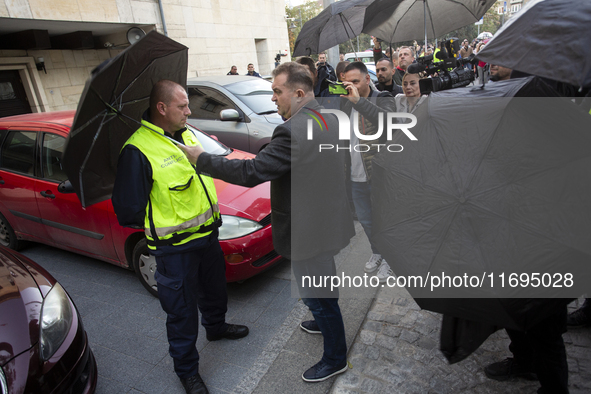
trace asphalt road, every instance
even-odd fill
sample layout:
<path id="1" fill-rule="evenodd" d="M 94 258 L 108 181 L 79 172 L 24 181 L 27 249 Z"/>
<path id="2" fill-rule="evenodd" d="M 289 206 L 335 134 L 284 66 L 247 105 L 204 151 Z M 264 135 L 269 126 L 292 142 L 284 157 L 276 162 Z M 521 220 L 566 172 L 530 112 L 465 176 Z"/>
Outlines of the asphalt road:
<path id="1" fill-rule="evenodd" d="M 168 346 L 165 327 L 166 314 L 162 310 L 158 300 L 145 290 L 133 272 L 93 259 L 39 244 L 31 243 L 21 252 L 44 267 L 61 283 L 71 296 L 79 311 L 98 365 L 98 394 L 132 393 L 185 393 L 173 370 L 172 360 L 168 354 Z M 245 338 L 235 341 L 208 342 L 201 326 L 197 347 L 201 355 L 200 371 L 211 393 L 234 392 L 240 384 L 252 378 L 247 373 L 275 335 L 299 300 L 291 297 L 289 262 L 284 261 L 274 268 L 241 284 L 235 283 L 228 284 L 229 304 L 226 318 L 228 322 L 244 324 L 250 326 L 251 334 Z"/>

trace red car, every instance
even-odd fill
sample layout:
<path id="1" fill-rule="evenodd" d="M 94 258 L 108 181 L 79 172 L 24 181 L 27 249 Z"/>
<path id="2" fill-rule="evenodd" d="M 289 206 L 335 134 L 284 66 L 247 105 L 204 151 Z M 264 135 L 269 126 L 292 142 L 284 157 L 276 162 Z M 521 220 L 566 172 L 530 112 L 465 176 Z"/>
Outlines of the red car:
<path id="1" fill-rule="evenodd" d="M 94 393 L 97 385 L 97 366 L 78 312 L 68 294 L 54 278 L 41 267 L 29 259 L 16 252 L 0 246 L 0 393 L 20 394 L 25 393 L 74 393 L 87 394 Z"/>
<path id="2" fill-rule="evenodd" d="M 110 199 L 83 209 L 61 166 L 65 142 L 74 118 L 74 111 L 30 114 L 0 118 L 0 244 L 17 250 L 23 241 L 35 241 L 106 261 L 135 271 L 143 285 L 153 294 L 158 295 L 154 274 L 156 267 L 155 259 L 149 255 L 143 231 L 119 226 Z M 273 249 L 270 220 L 270 197 L 269 182 L 253 188 L 246 188 L 215 180 L 219 203 L 224 223 L 220 229 L 220 243 L 225 254 L 227 282 L 241 281 L 265 270 L 282 259 Z M 253 158 L 252 154 L 231 149 L 189 125 L 194 131 L 207 152 L 226 156 L 231 159 Z"/>

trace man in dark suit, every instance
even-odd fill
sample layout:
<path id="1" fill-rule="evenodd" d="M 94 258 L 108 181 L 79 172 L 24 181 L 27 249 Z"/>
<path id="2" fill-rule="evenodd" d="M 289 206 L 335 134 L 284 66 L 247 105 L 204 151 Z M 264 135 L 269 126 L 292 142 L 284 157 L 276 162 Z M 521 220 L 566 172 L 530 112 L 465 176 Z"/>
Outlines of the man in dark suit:
<path id="1" fill-rule="evenodd" d="M 199 147 L 182 147 L 191 163 L 196 163 L 197 170 L 228 182 L 245 186 L 253 186 L 271 180 L 271 195 L 273 238 L 276 251 L 292 261 L 292 267 L 302 299 L 312 312 L 314 320 L 300 323 L 300 327 L 310 334 L 322 334 L 324 338 L 324 351 L 322 359 L 302 375 L 303 380 L 309 382 L 320 382 L 347 370 L 345 330 L 338 302 L 338 287 L 334 291 L 326 286 L 315 288 L 307 278 L 319 279 L 337 274 L 333 256 L 348 243 L 354 232 L 353 222 L 348 205 L 345 182 L 345 156 L 337 151 L 339 125 L 335 116 L 319 114 L 322 108 L 314 98 L 314 84 L 310 73 L 306 67 L 291 61 L 281 65 L 273 71 L 274 81 L 272 87 L 274 93 L 272 99 L 286 122 L 276 127 L 271 142 L 251 160 L 231 160 L 205 153 Z M 321 149 L 330 146 L 334 149 Z"/>

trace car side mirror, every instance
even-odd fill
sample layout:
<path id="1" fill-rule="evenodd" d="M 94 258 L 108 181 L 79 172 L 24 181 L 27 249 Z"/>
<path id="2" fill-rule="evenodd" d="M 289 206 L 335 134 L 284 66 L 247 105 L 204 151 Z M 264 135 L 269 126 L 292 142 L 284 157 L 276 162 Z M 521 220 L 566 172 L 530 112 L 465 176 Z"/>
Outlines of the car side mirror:
<path id="1" fill-rule="evenodd" d="M 74 193 L 75 191 L 70 181 L 69 180 L 65 180 L 58 185 L 58 190 L 60 193 L 67 194 Z"/>
<path id="2" fill-rule="evenodd" d="M 240 121 L 241 117 L 237 110 L 233 109 L 225 109 L 220 112 L 220 120 L 223 121 Z"/>

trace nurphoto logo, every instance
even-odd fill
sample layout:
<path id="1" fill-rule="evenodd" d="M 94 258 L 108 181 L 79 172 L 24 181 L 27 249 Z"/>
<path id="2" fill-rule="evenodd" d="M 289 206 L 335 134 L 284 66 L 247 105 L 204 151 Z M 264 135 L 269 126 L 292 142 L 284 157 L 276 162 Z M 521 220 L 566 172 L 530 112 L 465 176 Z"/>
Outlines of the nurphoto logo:
<path id="1" fill-rule="evenodd" d="M 395 130 L 400 130 L 412 141 L 417 141 L 417 138 L 413 135 L 409 129 L 417 125 L 417 119 L 415 115 L 408 113 L 389 112 L 387 113 L 380 112 L 378 116 L 378 130 L 372 134 L 364 134 L 359 131 L 359 124 L 358 119 L 359 115 L 356 111 L 353 115 L 353 132 L 358 139 L 364 141 L 376 141 L 380 139 L 385 130 L 387 141 L 391 141 Z M 321 109 L 320 113 L 310 109 L 314 113 L 307 113 L 312 118 L 307 120 L 307 140 L 313 140 L 313 125 L 315 121 L 320 127 L 321 131 L 328 130 L 326 122 L 322 114 L 332 114 L 337 117 L 339 125 L 339 140 L 351 141 L 351 123 L 349 117 L 342 111 L 334 109 Z M 402 144 L 366 143 L 360 143 L 353 145 L 341 146 L 330 144 L 319 144 L 319 151 L 328 150 L 344 150 L 360 152 L 366 152 L 376 147 L 379 153 L 380 149 L 385 149 L 390 152 L 401 152 L 403 148 Z M 404 122 L 409 119 L 411 122 Z M 386 123 L 384 128 L 384 118 Z"/>

